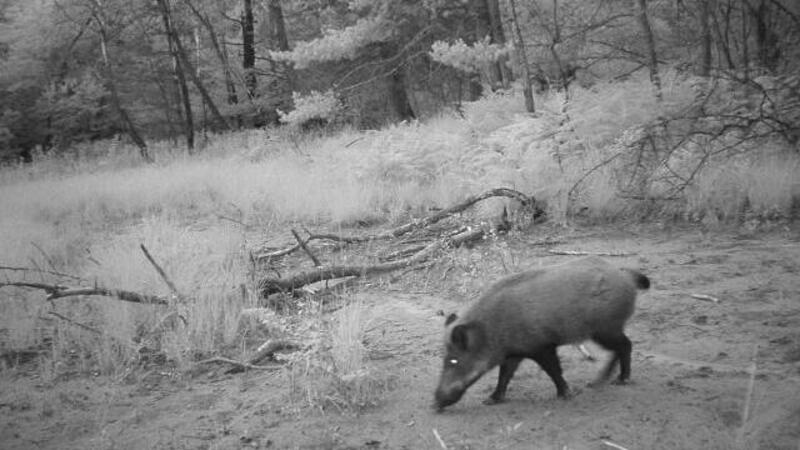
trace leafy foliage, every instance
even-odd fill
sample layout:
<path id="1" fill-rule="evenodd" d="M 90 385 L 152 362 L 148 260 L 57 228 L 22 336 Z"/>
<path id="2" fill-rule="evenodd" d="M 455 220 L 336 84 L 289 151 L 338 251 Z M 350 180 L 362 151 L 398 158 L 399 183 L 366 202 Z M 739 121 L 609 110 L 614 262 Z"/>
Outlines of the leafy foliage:
<path id="1" fill-rule="evenodd" d="M 501 57 L 509 55 L 511 50 L 509 46 L 494 44 L 490 43 L 490 38 L 487 36 L 482 40 L 469 45 L 460 39 L 451 44 L 441 41 L 434 42 L 431 48 L 430 55 L 434 61 L 447 65 L 466 72 L 479 72 L 485 68 L 488 64 L 497 62 Z"/>
<path id="2" fill-rule="evenodd" d="M 353 59 L 361 48 L 368 44 L 385 40 L 388 36 L 387 25 L 382 17 L 366 17 L 358 20 L 354 25 L 341 29 L 328 29 L 324 31 L 323 37 L 306 42 L 299 43 L 291 52 L 271 52 L 272 57 L 279 61 L 292 61 L 297 69 L 309 68 L 313 63 L 336 61 L 343 59 Z"/>
<path id="3" fill-rule="evenodd" d="M 333 122 L 341 112 L 342 108 L 342 103 L 332 91 L 322 92 L 311 91 L 308 95 L 303 95 L 297 92 L 293 93 L 293 101 L 296 108 L 288 113 L 278 110 L 281 122 L 290 125 L 297 126 L 301 126 L 313 120 L 323 121 L 327 123 Z"/>

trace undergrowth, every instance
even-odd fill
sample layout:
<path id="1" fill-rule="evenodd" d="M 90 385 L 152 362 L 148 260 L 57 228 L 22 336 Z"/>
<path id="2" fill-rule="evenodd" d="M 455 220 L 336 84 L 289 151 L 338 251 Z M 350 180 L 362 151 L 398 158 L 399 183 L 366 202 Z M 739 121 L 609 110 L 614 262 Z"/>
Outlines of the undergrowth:
<path id="1" fill-rule="evenodd" d="M 375 132 L 344 129 L 332 134 L 301 135 L 284 129 L 254 130 L 207 137 L 197 155 L 187 156 L 175 142 L 151 143 L 155 164 L 141 164 L 136 147 L 120 141 L 79 145 L 67 155 L 37 155 L 35 163 L 0 168 L 0 266 L 28 268 L 32 271 L 0 270 L 5 279 L 58 283 L 70 282 L 43 272 L 63 272 L 94 284 L 167 297 L 174 295 L 138 248 L 144 243 L 186 299 L 166 307 L 124 304 L 112 299 L 63 299 L 48 304 L 40 292 L 6 287 L 0 289 L 0 349 L 48 348 L 41 369 L 52 379 L 69 367 L 112 374 L 125 372 L 140 357 L 130 344 L 142 341 L 169 313 L 178 312 L 187 320 L 162 336 L 161 346 L 168 358 L 183 364 L 236 342 L 240 310 L 258 305 L 248 252 L 265 241 L 283 237 L 291 224 L 338 230 L 361 224 L 397 225 L 492 187 L 510 187 L 532 195 L 547 205 L 549 219 L 563 223 L 578 215 L 601 218 L 660 216 L 689 221 L 753 223 L 792 219 L 800 197 L 800 152 L 780 142 L 754 139 L 744 142 L 733 152 L 702 156 L 732 139 L 694 143 L 640 163 L 638 146 L 661 118 L 679 116 L 696 99 L 697 81 L 670 72 L 663 75 L 663 102 L 655 101 L 647 77 L 632 76 L 628 81 L 574 89 L 568 99 L 557 92 L 536 98 L 537 114 L 525 115 L 521 96 L 514 92 L 493 94 L 463 107 L 464 117 L 445 112 L 426 121 L 396 124 Z M 303 393 L 310 404 L 369 405 L 386 383 L 365 368 L 357 337 L 364 311 L 357 304 L 338 320 L 345 328 L 329 331 L 335 347 L 303 354 L 305 368 L 295 377 L 311 377 L 320 381 Z M 495 217 L 504 206 L 513 213 L 513 202 L 494 200 L 480 203 L 473 215 Z M 669 183 L 685 179 L 679 190 Z"/>
<path id="2" fill-rule="evenodd" d="M 392 377 L 369 363 L 367 352 L 364 342 L 365 333 L 370 324 L 369 311 L 360 298 L 352 297 L 345 300 L 345 306 L 334 314 L 330 320 L 320 319 L 311 344 L 306 351 L 294 354 L 287 358 L 291 364 L 290 373 L 293 398 L 301 405 L 321 410 L 335 409 L 339 411 L 357 412 L 365 408 L 377 405 L 383 397 L 384 392 L 392 385 Z"/>

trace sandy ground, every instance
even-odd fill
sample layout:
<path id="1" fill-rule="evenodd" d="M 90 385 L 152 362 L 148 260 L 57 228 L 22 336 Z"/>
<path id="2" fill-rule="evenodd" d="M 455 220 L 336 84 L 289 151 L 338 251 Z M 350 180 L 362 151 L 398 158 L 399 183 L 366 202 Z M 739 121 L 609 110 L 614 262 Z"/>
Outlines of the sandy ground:
<path id="1" fill-rule="evenodd" d="M 572 346 L 559 349 L 567 380 L 580 393 L 568 401 L 556 399 L 553 385 L 534 363 L 525 361 L 510 384 L 506 403 L 489 407 L 482 404 L 496 382 L 496 369 L 480 379 L 460 402 L 437 415 L 430 406 L 441 363 L 442 313 L 460 309 L 470 300 L 463 295 L 504 273 L 495 258 L 480 259 L 486 248 L 460 249 L 451 264 L 432 268 L 423 284 L 418 279 L 374 284 L 358 292 L 373 317 L 365 341 L 373 370 L 392 381 L 377 405 L 359 411 L 313 408 L 290 396 L 291 381 L 286 370 L 225 375 L 220 371 L 178 376 L 153 371 L 127 383 L 102 379 L 76 379 L 45 387 L 29 376 L 3 377 L 0 398 L 0 447 L 6 449 L 43 448 L 208 448 L 294 448 L 317 449 L 372 448 L 409 449 L 431 448 L 652 449 L 800 449 L 800 231 L 786 228 L 766 232 L 674 230 L 648 228 L 612 232 L 610 227 L 557 232 L 562 243 L 552 246 L 540 246 L 542 236 L 514 235 L 502 242 L 516 269 L 564 261 L 575 256 L 552 255 L 548 250 L 576 250 L 594 252 L 626 252 L 630 255 L 607 258 L 617 265 L 640 268 L 652 278 L 653 288 L 640 296 L 627 331 L 634 344 L 631 385 L 587 388 L 607 356 L 594 345 L 589 347 L 602 361 L 588 362 Z M 692 298 L 691 294 L 704 294 L 719 299 L 719 303 Z"/>

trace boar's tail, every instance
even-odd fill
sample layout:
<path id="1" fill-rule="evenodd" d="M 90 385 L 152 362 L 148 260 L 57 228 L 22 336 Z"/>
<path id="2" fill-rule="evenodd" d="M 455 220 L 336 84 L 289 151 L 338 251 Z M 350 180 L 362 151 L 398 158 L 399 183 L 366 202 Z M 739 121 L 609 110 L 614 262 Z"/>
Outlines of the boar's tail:
<path id="1" fill-rule="evenodd" d="M 649 278 L 640 272 L 636 270 L 630 269 L 622 269 L 630 275 L 635 284 L 638 289 L 645 290 L 649 289 L 651 283 Z"/>

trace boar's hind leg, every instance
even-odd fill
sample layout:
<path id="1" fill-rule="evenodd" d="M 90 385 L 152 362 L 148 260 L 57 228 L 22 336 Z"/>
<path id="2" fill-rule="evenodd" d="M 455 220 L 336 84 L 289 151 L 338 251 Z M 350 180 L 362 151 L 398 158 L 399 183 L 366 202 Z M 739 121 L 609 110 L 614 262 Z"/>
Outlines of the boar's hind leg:
<path id="1" fill-rule="evenodd" d="M 500 366 L 498 382 L 496 389 L 484 403 L 489 404 L 494 404 L 502 402 L 504 399 L 508 383 L 512 378 L 522 359 L 521 357 L 507 357 Z"/>
<path id="2" fill-rule="evenodd" d="M 555 345 L 551 345 L 540 351 L 534 355 L 532 357 L 552 380 L 556 386 L 557 392 L 557 396 L 561 398 L 568 398 L 570 394 L 568 386 L 562 375 L 562 370 L 559 359 L 557 354 Z"/>
<path id="3" fill-rule="evenodd" d="M 632 346 L 631 342 L 623 332 L 617 334 L 605 335 L 597 335 L 593 336 L 593 340 L 606 349 L 614 353 L 612 358 L 601 373 L 599 381 L 604 382 L 610 377 L 616 366 L 619 361 L 620 369 L 620 374 L 617 381 L 621 384 L 626 382 L 630 376 L 630 366 Z"/>

